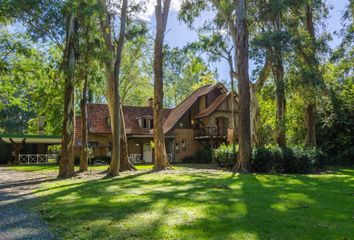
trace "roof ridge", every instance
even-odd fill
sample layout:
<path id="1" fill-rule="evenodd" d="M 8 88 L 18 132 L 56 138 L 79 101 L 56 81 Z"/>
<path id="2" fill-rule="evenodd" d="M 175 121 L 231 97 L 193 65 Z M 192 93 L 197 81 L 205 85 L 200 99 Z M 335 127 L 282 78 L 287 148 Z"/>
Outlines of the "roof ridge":
<path id="1" fill-rule="evenodd" d="M 214 89 L 218 86 L 222 86 L 225 90 L 226 89 L 225 85 L 220 82 L 217 82 L 213 84 L 208 84 L 201 87 L 197 89 L 186 98 L 172 110 L 170 114 L 166 120 L 164 124 L 164 132 L 165 134 L 170 131 L 185 113 L 199 98 L 199 97 L 204 95 L 208 93 Z M 187 105 L 187 110 L 183 111 L 180 113 L 177 111 L 182 107 L 184 103 L 189 101 L 194 98 L 195 98 L 192 103 L 189 104 L 190 106 Z M 208 88 L 209 88 L 206 93 L 200 94 L 202 93 L 197 93 L 200 92 Z M 172 118 L 175 112 L 179 114 L 174 118 Z"/>
<path id="2" fill-rule="evenodd" d="M 175 109 L 185 102 L 186 101 L 194 94 L 198 91 L 200 91 L 200 90 L 205 88 L 208 87 L 218 84 L 216 83 L 214 84 L 208 84 L 201 87 L 195 90 L 187 97 L 181 102 L 176 106 L 172 109 Z"/>

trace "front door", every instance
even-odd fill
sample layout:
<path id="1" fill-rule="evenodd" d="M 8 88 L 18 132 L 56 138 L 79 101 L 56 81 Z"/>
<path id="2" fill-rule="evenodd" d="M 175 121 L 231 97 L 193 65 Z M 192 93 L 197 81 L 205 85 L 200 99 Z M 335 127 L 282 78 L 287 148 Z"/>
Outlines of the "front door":
<path id="1" fill-rule="evenodd" d="M 148 143 L 146 144 L 144 144 L 143 147 L 143 158 L 144 162 L 149 163 L 153 162 L 152 161 L 152 149 L 150 144 Z"/>

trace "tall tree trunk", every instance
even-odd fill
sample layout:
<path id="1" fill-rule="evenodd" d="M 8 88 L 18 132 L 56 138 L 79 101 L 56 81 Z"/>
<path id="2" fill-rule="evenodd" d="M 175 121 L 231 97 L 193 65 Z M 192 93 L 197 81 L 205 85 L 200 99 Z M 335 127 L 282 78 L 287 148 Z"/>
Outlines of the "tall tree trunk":
<path id="1" fill-rule="evenodd" d="M 75 47 L 77 28 L 77 20 L 73 13 L 70 13 L 67 18 L 66 26 L 66 47 L 65 47 L 63 63 L 65 77 L 64 100 L 64 117 L 62 133 L 62 140 L 60 160 L 59 171 L 59 177 L 70 177 L 74 175 L 74 150 L 75 136 L 74 132 L 75 118 L 75 108 L 74 85 L 74 79 L 76 59 L 75 52 Z"/>
<path id="2" fill-rule="evenodd" d="M 313 102 L 313 104 L 306 104 L 305 109 L 304 115 L 305 119 L 306 131 L 305 144 L 308 146 L 316 146 L 316 128 L 315 124 L 316 112 L 316 106 Z"/>
<path id="3" fill-rule="evenodd" d="M 285 98 L 284 79 L 284 70 L 282 61 L 281 50 L 277 48 L 274 52 L 273 61 L 273 66 L 272 70 L 274 79 L 276 84 L 276 102 L 277 106 L 276 115 L 277 142 L 278 146 L 285 147 L 286 145 L 286 129 L 285 120 L 286 102 Z"/>
<path id="4" fill-rule="evenodd" d="M 82 94 L 81 107 L 81 131 L 82 129 L 81 136 L 82 136 L 81 143 L 82 143 L 81 150 L 80 171 L 87 171 L 88 169 L 88 134 L 87 105 L 88 85 L 88 71 L 87 69 L 88 68 L 84 69 L 85 73 L 83 90 Z M 85 60 L 87 65 L 89 65 L 87 63 L 88 59 L 86 58 Z"/>
<path id="5" fill-rule="evenodd" d="M 244 172 L 248 172 L 250 169 L 251 145 L 251 138 L 250 115 L 250 90 L 248 70 L 248 31 L 246 13 L 246 0 L 238 0 L 236 10 L 236 19 L 237 35 L 232 38 L 236 41 L 236 61 L 238 74 L 239 82 L 238 87 L 240 107 L 239 114 L 239 150 L 237 162 L 235 166 L 236 171 Z"/>
<path id="6" fill-rule="evenodd" d="M 274 42 L 273 46 L 272 55 L 273 53 L 272 60 L 273 58 L 272 71 L 276 86 L 276 102 L 277 106 L 276 115 L 276 124 L 277 144 L 281 147 L 286 147 L 286 125 L 285 121 L 286 107 L 285 93 L 284 80 L 284 72 L 282 50 L 282 44 L 283 44 L 281 39 L 277 40 L 279 41 Z M 274 29 L 276 33 L 281 33 L 282 29 L 281 24 L 281 10 L 278 10 L 275 14 L 275 18 L 273 22 Z M 280 1 L 276 1 L 276 4 L 280 5 Z"/>
<path id="7" fill-rule="evenodd" d="M 126 171 L 137 170 L 133 164 L 129 161 L 128 156 L 128 146 L 126 134 L 124 118 L 122 105 L 121 107 L 121 131 L 120 146 L 121 150 L 120 159 L 120 170 L 121 172 Z"/>
<path id="8" fill-rule="evenodd" d="M 106 0 L 99 0 L 99 5 L 103 8 L 104 14 L 104 19 L 101 19 L 101 27 L 104 38 L 107 51 L 107 55 L 105 61 L 107 96 L 110 115 L 111 119 L 112 139 L 112 156 L 110 166 L 108 172 L 111 176 L 115 176 L 119 174 L 121 157 L 121 136 L 122 122 L 122 117 L 119 90 L 119 77 L 122 54 L 125 37 L 125 33 L 127 13 L 127 7 L 128 3 L 127 0 L 123 0 L 121 11 L 120 30 L 115 57 L 115 61 L 113 63 L 114 48 L 112 42 L 111 20 L 107 8 Z M 127 158 L 127 152 L 125 147 L 122 155 Z"/>
<path id="9" fill-rule="evenodd" d="M 163 47 L 164 35 L 166 28 L 167 21 L 170 4 L 171 0 L 164 0 L 162 5 L 161 0 L 157 0 L 157 4 L 155 8 L 156 22 L 156 32 L 154 50 L 154 105 L 153 109 L 154 115 L 154 140 L 155 152 L 154 150 L 155 157 L 154 170 L 162 170 L 170 168 L 170 164 L 167 158 L 163 128 L 163 73 Z"/>
<path id="10" fill-rule="evenodd" d="M 313 98 L 305 100 L 305 109 L 304 113 L 306 133 L 305 144 L 309 146 L 316 146 L 316 127 L 315 123 L 316 113 L 316 95 L 314 95 Z M 319 79 L 322 80 L 322 76 L 319 70 L 319 65 L 318 61 L 316 57 L 316 49 L 315 42 L 316 40 L 313 19 L 313 14 L 312 7 L 308 4 L 306 7 L 306 28 L 311 38 L 311 43 L 310 47 L 309 56 L 305 56 L 309 61 L 311 66 L 309 66 Z M 308 79 L 308 83 L 312 83 L 312 89 L 316 87 L 314 83 L 313 79 Z"/>
<path id="11" fill-rule="evenodd" d="M 236 126 L 235 107 L 235 97 L 234 78 L 234 72 L 233 62 L 231 54 L 228 54 L 227 58 L 229 66 L 229 75 L 231 87 L 231 122 L 232 120 L 231 126 L 233 130 L 232 135 L 232 152 L 235 157 L 236 153 Z"/>
<path id="12" fill-rule="evenodd" d="M 15 165 L 16 165 L 20 164 L 20 160 L 19 158 L 20 152 L 24 146 L 25 144 L 26 139 L 24 139 L 19 143 L 14 142 L 12 138 L 9 139 L 12 144 L 12 154 L 14 158 L 10 160 L 11 163 Z"/>
<path id="13" fill-rule="evenodd" d="M 251 83 L 250 84 L 250 111 L 251 131 L 251 146 L 254 146 L 259 144 L 259 139 L 258 132 L 259 126 L 258 128 L 259 122 L 259 104 L 258 99 L 256 93 L 256 88 L 255 84 Z"/>

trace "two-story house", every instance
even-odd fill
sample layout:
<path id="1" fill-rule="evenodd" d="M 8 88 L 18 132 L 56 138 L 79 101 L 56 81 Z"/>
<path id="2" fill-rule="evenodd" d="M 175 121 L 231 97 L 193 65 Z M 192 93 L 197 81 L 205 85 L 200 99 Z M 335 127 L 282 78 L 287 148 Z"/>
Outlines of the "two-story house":
<path id="1" fill-rule="evenodd" d="M 231 112 L 231 94 L 222 83 L 204 86 L 196 90 L 175 108 L 164 108 L 164 130 L 167 154 L 170 161 L 177 162 L 181 162 L 184 157 L 191 156 L 204 147 L 213 147 L 228 141 L 232 135 Z M 129 159 L 134 163 L 141 162 L 152 163 L 154 159 L 153 148 L 153 116 L 152 99 L 149 99 L 148 106 L 143 107 L 135 106 L 123 106 L 123 111 L 128 144 Z M 94 104 L 90 103 L 87 105 L 88 115 L 88 133 L 89 145 L 93 150 L 94 156 L 110 156 L 110 150 L 111 134 L 109 112 L 107 104 Z M 81 118 L 77 116 L 75 129 L 76 137 L 76 152 L 78 155 L 81 142 Z M 235 104 L 236 122 L 238 118 L 238 101 L 234 98 Z"/>

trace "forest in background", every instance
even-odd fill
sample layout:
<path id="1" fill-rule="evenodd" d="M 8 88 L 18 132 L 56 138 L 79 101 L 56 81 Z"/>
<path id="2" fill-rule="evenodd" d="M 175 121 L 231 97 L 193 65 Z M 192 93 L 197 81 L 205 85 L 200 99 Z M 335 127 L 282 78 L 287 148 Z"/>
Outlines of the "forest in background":
<path id="1" fill-rule="evenodd" d="M 323 0 L 282 1 L 278 0 L 266 1 L 256 0 L 247 2 L 249 44 L 248 53 L 249 59 L 257 66 L 250 76 L 250 90 L 258 105 L 250 120 L 257 121 L 257 145 L 306 145 L 316 145 L 336 161 L 354 159 L 354 81 L 353 77 L 354 63 L 354 2 L 350 1 L 341 19 L 342 28 L 335 33 L 343 40 L 335 50 L 329 47 L 328 42 L 332 37 L 325 24 L 330 6 Z M 50 134 L 61 134 L 64 116 L 63 112 L 66 71 L 63 71 L 68 23 L 68 13 L 74 14 L 79 22 L 74 54 L 77 58 L 74 86 L 76 99 L 75 112 L 81 114 L 80 100 L 83 96 L 85 78 L 88 82 L 87 95 L 88 102 L 106 103 L 105 62 L 106 57 L 99 21 L 101 15 L 95 1 L 57 1 L 36 0 L 26 4 L 21 1 L 3 1 L 0 10 L 0 116 L 0 132 L 13 133 L 37 133 L 38 118 L 45 115 L 45 133 Z M 230 79 L 219 79 L 217 70 L 211 63 L 224 58 L 232 61 L 230 66 L 235 67 L 236 55 L 232 27 L 239 19 L 232 1 L 185 0 L 182 4 L 178 18 L 198 33 L 199 41 L 191 43 L 180 49 L 163 44 L 163 65 L 164 107 L 174 107 L 194 90 L 205 84 L 223 80 L 230 87 Z M 146 21 L 138 19 L 139 14 L 146 7 L 143 2 L 131 1 L 128 10 L 125 38 L 119 75 L 119 91 L 122 104 L 143 106 L 154 93 L 154 31 Z M 108 10 L 112 17 L 114 41 L 118 41 L 120 19 L 114 8 L 122 9 L 122 1 L 106 2 L 113 5 Z M 215 18 L 207 19 L 202 26 L 195 27 L 194 21 L 205 12 L 214 12 Z M 238 70 L 230 69 L 232 82 L 239 87 Z M 20 32 L 13 31 L 14 26 L 22 28 Z M 312 124 L 313 137 L 308 129 Z M 255 85 L 260 79 L 261 85 Z"/>

